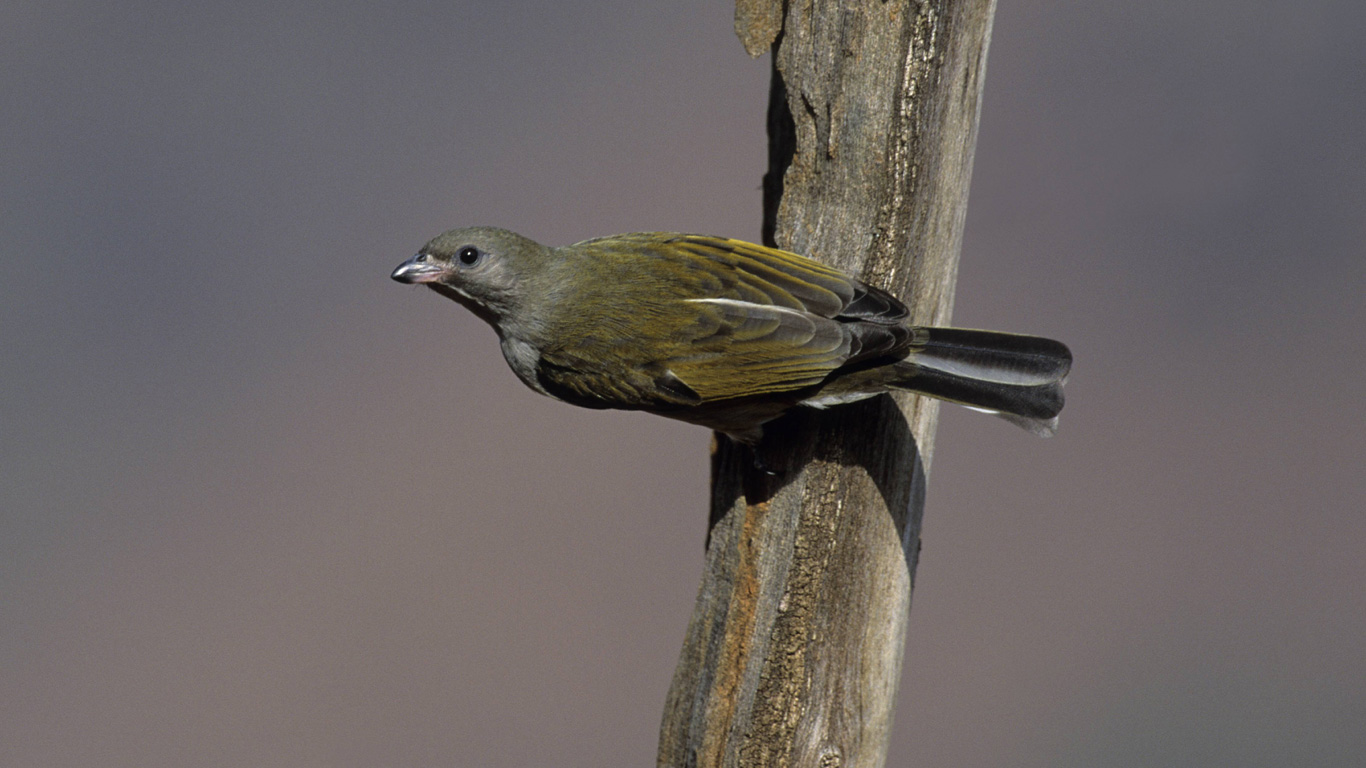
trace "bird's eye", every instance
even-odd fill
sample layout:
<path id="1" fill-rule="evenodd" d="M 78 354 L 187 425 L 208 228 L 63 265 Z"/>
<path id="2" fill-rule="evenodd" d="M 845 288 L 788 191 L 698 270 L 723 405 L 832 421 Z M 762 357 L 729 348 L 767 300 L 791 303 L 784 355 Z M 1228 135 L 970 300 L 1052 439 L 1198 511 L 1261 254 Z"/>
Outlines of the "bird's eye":
<path id="1" fill-rule="evenodd" d="M 424 263 L 429 260 L 429 255 L 425 253 L 419 253 L 414 257 L 413 261 L 419 263 Z"/>
<path id="2" fill-rule="evenodd" d="M 459 250 L 457 257 L 461 264 L 468 267 L 476 265 L 483 258 L 483 253 L 477 248 L 473 246 L 465 246 Z"/>

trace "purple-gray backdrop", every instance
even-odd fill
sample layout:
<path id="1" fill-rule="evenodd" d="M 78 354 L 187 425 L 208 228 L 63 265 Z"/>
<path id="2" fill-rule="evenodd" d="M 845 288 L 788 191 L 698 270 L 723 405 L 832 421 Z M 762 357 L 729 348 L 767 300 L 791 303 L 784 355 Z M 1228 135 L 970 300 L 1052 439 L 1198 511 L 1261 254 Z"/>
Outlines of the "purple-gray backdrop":
<path id="1" fill-rule="evenodd" d="M 109 3 L 18 0 L 0 8 L 0 765 L 43 766 L 652 765 L 660 710 L 699 578 L 705 522 L 707 432 L 648 416 L 578 411 L 531 394 L 505 369 L 491 332 L 452 303 L 386 278 L 427 237 L 455 224 L 502 224 L 553 244 L 636 229 L 678 229 L 757 238 L 767 62 L 748 60 L 732 35 L 729 3 Z M 946 407 L 939 432 L 891 764 L 937 766 L 1346 766 L 1366 752 L 1366 396 L 1366 5 L 1345 0 L 1157 2 L 1003 0 L 997 15 L 955 317 L 958 324 L 1042 333 L 1069 341 L 1078 357 L 1060 436 L 1041 442 L 992 419 Z"/>

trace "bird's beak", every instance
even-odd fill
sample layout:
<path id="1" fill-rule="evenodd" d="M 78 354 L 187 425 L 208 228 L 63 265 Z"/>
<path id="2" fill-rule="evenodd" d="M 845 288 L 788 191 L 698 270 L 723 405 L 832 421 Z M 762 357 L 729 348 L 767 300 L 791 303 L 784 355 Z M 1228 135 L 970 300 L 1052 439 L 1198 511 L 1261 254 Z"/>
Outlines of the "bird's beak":
<path id="1" fill-rule="evenodd" d="M 445 274 L 446 268 L 440 263 L 433 260 L 427 254 L 418 254 L 398 266 L 391 274 L 391 278 L 396 281 L 409 284 L 429 283 L 437 281 Z"/>

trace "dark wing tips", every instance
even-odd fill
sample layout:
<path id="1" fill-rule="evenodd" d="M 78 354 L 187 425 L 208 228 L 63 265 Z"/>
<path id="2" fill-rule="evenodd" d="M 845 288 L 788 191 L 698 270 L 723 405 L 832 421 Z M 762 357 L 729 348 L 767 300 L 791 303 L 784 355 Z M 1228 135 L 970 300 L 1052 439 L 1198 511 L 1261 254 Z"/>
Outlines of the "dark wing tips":
<path id="1" fill-rule="evenodd" d="M 671 370 L 667 370 L 654 378 L 653 383 L 658 393 L 664 395 L 664 399 L 672 403 L 682 405 L 696 405 L 702 403 L 702 398 L 700 394 L 680 378 Z"/>
<path id="2" fill-rule="evenodd" d="M 886 291 L 854 280 L 855 294 L 840 313 L 839 317 L 862 320 L 870 320 L 885 323 L 900 323 L 909 317 L 909 309 L 903 303 Z"/>

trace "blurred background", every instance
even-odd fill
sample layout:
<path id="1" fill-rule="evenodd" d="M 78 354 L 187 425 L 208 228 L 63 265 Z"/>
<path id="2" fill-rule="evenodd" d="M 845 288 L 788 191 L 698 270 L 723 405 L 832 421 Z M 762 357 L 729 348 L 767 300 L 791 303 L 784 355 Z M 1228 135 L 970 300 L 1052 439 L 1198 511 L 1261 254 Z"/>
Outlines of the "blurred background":
<path id="1" fill-rule="evenodd" d="M 708 432 L 655 417 L 575 410 L 526 391 L 505 367 L 492 332 L 455 304 L 387 277 L 430 236 L 457 224 L 500 224 L 554 245 L 621 231 L 670 228 L 758 239 L 768 61 L 748 59 L 731 32 L 731 3 L 198 3 L 17 0 L 0 7 L 0 753 L 3 766 L 652 765 L 662 705 L 700 577 L 706 516 Z M 939 428 L 890 766 L 1349 766 L 1366 753 L 1366 446 L 1361 382 L 1366 375 L 1366 6 L 1345 0 L 1157 2 L 1003 0 L 997 12 L 954 321 L 961 325 L 1038 333 L 1066 340 L 1077 355 L 1060 436 L 1041 442 L 999 421 L 946 406 Z"/>

